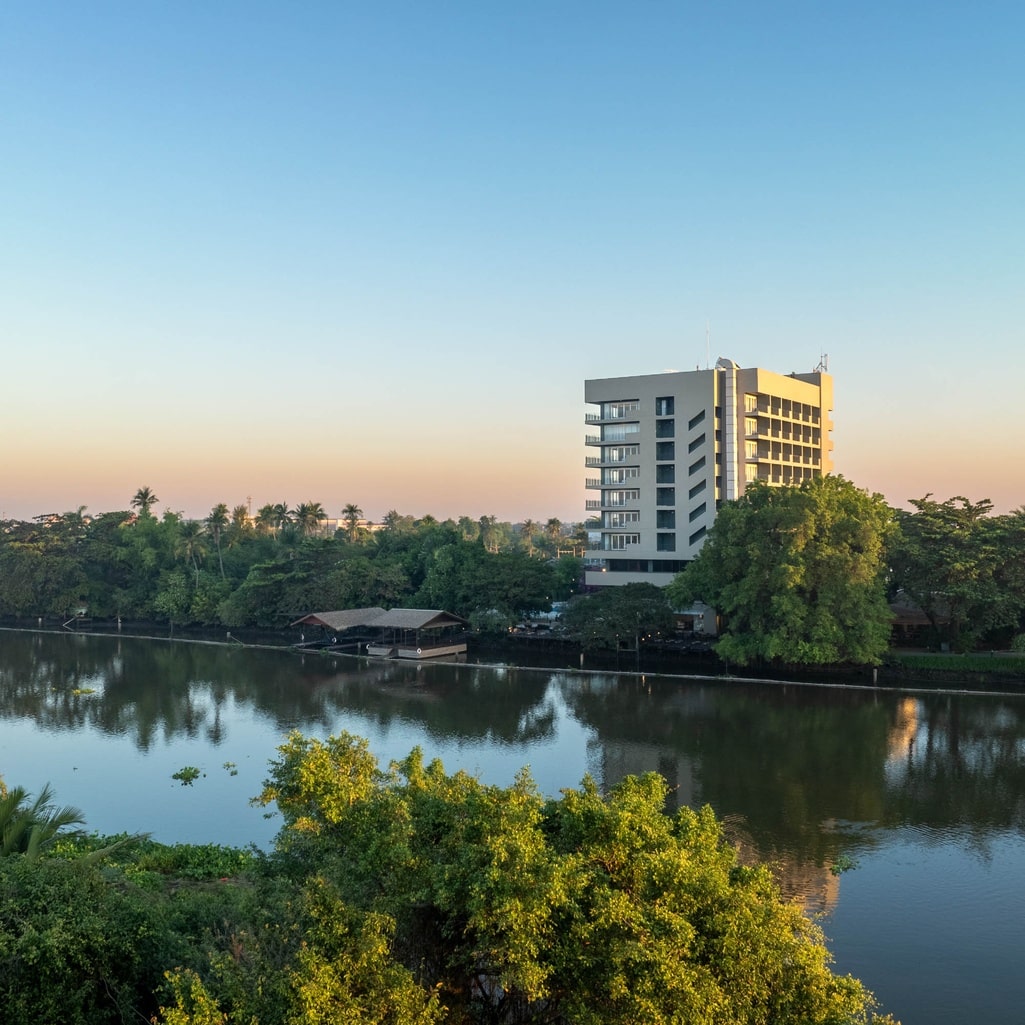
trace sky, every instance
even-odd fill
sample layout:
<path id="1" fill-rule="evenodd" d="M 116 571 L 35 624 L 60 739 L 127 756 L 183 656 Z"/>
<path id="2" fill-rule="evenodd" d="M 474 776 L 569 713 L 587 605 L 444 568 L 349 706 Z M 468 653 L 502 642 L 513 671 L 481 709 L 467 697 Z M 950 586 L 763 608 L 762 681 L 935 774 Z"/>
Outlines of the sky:
<path id="1" fill-rule="evenodd" d="M 834 470 L 898 506 L 920 496 L 990 498 L 999 513 L 1025 505 L 1021 398 L 1025 353 L 1025 6 L 1019 2 L 603 2 L 185 2 L 12 2 L 0 5 L 0 517 L 124 509 L 140 486 L 152 488 L 162 509 L 201 518 L 216 504 L 319 501 L 331 517 L 353 502 L 374 520 L 386 513 L 584 519 L 584 379 L 703 368 L 720 356 L 783 373 L 811 371 L 825 356 L 835 380 Z"/>

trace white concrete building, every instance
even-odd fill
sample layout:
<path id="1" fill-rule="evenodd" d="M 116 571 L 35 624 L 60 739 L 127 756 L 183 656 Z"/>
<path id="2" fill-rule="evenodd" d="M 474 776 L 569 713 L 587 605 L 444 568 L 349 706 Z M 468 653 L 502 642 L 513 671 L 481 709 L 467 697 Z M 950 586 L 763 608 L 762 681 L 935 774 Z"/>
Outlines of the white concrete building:
<path id="1" fill-rule="evenodd" d="M 741 369 L 732 360 L 720 358 L 713 369 L 585 381 L 585 402 L 594 408 L 587 412 L 587 487 L 595 496 L 586 501 L 588 516 L 600 520 L 592 530 L 586 570 L 587 584 L 606 585 L 644 581 L 664 586 L 696 555 L 721 503 L 741 496 L 747 483 L 756 479 L 779 485 L 792 485 L 832 471 L 832 377 L 822 369 L 806 374 L 781 375 L 762 369 Z"/>

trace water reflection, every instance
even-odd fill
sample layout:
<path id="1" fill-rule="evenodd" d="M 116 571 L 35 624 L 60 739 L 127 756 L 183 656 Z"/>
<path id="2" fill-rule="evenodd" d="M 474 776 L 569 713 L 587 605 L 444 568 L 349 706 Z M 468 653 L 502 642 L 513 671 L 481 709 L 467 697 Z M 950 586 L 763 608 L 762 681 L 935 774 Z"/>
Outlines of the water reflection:
<path id="1" fill-rule="evenodd" d="M 901 694 L 863 689 L 764 685 L 561 671 L 377 662 L 198 644 L 0 631 L 0 775 L 34 789 L 49 780 L 62 802 L 82 806 L 93 829 L 151 830 L 163 840 L 269 843 L 277 827 L 248 806 L 283 735 L 295 727 L 318 737 L 345 729 L 366 735 L 381 761 L 404 756 L 415 743 L 452 770 L 462 768 L 503 786 L 528 762 L 543 792 L 576 786 L 586 770 L 606 789 L 628 774 L 657 770 L 670 782 L 670 806 L 712 804 L 745 858 L 771 862 L 785 891 L 827 915 L 839 969 L 861 975 L 906 1025 L 980 1021 L 978 979 L 987 977 L 985 1019 L 994 1025 L 1019 1021 L 1025 986 L 1015 960 L 1025 941 L 1025 697 L 969 694 Z M 171 777 L 184 763 L 203 767 L 195 788 L 183 789 Z"/>

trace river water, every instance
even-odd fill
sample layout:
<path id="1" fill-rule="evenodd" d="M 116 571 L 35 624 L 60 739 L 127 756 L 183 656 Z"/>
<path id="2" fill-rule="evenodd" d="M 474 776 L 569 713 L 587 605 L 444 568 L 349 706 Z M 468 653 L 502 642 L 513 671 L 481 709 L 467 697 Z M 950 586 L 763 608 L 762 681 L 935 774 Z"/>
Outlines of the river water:
<path id="1" fill-rule="evenodd" d="M 626 774 L 657 770 L 669 780 L 676 805 L 712 805 L 745 857 L 771 862 L 785 892 L 819 918 L 840 971 L 859 976 L 903 1025 L 1021 1025 L 1025 1012 L 1025 704 L 1023 695 L 921 692 L 689 679 L 668 676 L 385 662 L 206 644 L 0 630 L 0 776 L 35 793 L 49 782 L 59 803 L 80 807 L 91 831 L 148 831 L 158 840 L 269 846 L 280 822 L 251 804 L 278 746 L 292 729 L 320 738 L 345 730 L 366 737 L 382 764 L 417 746 L 451 770 L 464 769 L 503 786 L 525 765 L 546 794 L 577 785 L 586 773 L 607 789 Z M 171 777 L 187 765 L 201 772 L 188 787 Z"/>

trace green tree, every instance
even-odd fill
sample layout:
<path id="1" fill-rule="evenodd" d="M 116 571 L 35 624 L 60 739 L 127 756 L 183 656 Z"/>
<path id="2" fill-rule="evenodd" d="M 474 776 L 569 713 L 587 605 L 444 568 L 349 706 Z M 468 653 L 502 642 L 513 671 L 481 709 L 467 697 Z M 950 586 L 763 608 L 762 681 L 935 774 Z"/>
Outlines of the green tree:
<path id="1" fill-rule="evenodd" d="M 317 532 L 320 525 L 327 517 L 321 503 L 309 501 L 300 504 L 294 512 L 294 520 L 302 536 L 308 537 Z"/>
<path id="2" fill-rule="evenodd" d="M 864 493 L 842 477 L 829 475 L 804 482 L 800 487 L 774 487 L 756 482 L 748 487 L 741 499 L 723 505 L 696 560 L 667 588 L 670 599 L 678 609 L 699 599 L 719 611 L 725 625 L 715 648 L 721 657 L 740 664 L 761 660 L 803 664 L 857 663 L 876 664 L 888 647 L 892 617 L 885 595 L 886 543 L 894 528 L 894 515 L 881 496 Z"/>
<path id="3" fill-rule="evenodd" d="M 221 542 L 222 536 L 229 523 L 229 514 L 227 504 L 219 503 L 212 508 L 205 521 L 208 530 L 214 541 L 217 553 L 221 579 L 225 579 Z"/>
<path id="4" fill-rule="evenodd" d="M 523 542 L 526 546 L 528 555 L 534 556 L 534 541 L 540 532 L 540 527 L 536 522 L 528 518 L 520 525 L 520 536 Z"/>
<path id="5" fill-rule="evenodd" d="M 585 650 L 630 648 L 638 652 L 645 637 L 664 634 L 672 630 L 674 621 L 672 612 L 664 590 L 648 583 L 631 583 L 625 585 L 604 587 L 594 594 L 576 597 L 565 611 L 563 620 L 568 629 L 578 638 Z"/>
<path id="6" fill-rule="evenodd" d="M 626 778 L 603 797 L 590 779 L 557 800 L 543 798 L 526 771 L 508 788 L 489 786 L 463 771 L 449 776 L 437 760 L 425 765 L 418 750 L 382 771 L 363 740 L 346 734 L 320 741 L 294 734 L 281 749 L 259 800 L 276 804 L 285 819 L 277 849 L 295 871 L 321 883 L 333 909 L 326 920 L 346 922 L 344 907 L 387 923 L 395 959 L 418 972 L 424 990 L 438 994 L 450 1023 L 481 1022 L 619 1025 L 715 1022 L 719 1025 L 865 1025 L 874 1000 L 856 979 L 834 976 L 821 933 L 796 905 L 782 899 L 767 868 L 742 868 L 710 809 L 664 814 L 668 784 L 657 774 Z"/>
<path id="7" fill-rule="evenodd" d="M 189 520 L 181 522 L 179 532 L 179 537 L 175 547 L 176 554 L 192 567 L 195 575 L 195 587 L 199 587 L 199 580 L 200 564 L 207 554 L 203 526 L 199 521 Z"/>
<path id="8" fill-rule="evenodd" d="M 347 503 L 342 511 L 342 515 L 345 525 L 345 532 L 348 540 L 351 544 L 356 541 L 359 535 L 360 521 L 364 515 L 362 509 L 357 505 L 353 503 Z"/>
<path id="9" fill-rule="evenodd" d="M 45 849 L 53 844 L 59 834 L 70 826 L 79 826 L 84 823 L 82 812 L 70 806 L 56 807 L 53 802 L 53 795 L 49 786 L 44 786 L 35 800 L 30 802 L 30 796 L 23 787 L 17 786 L 7 789 L 0 780 L 0 856 L 7 857 L 17 854 L 23 854 L 31 860 L 37 859 Z"/>
<path id="10" fill-rule="evenodd" d="M 975 503 L 959 495 L 940 503 L 928 495 L 910 502 L 915 512 L 898 511 L 899 532 L 889 548 L 894 590 L 900 589 L 927 614 L 936 637 L 958 651 L 970 650 L 984 632 L 995 627 L 1012 625 L 1020 616 L 1021 602 L 1015 600 L 1013 587 L 1006 586 L 1025 552 L 1019 544 L 1018 559 L 1008 558 L 1014 546 L 1013 519 L 991 518 L 992 504 L 987 498 Z"/>
<path id="11" fill-rule="evenodd" d="M 152 506 L 160 501 L 150 487 L 144 486 L 136 491 L 130 502 L 131 507 L 138 510 L 141 516 L 149 516 Z"/>

